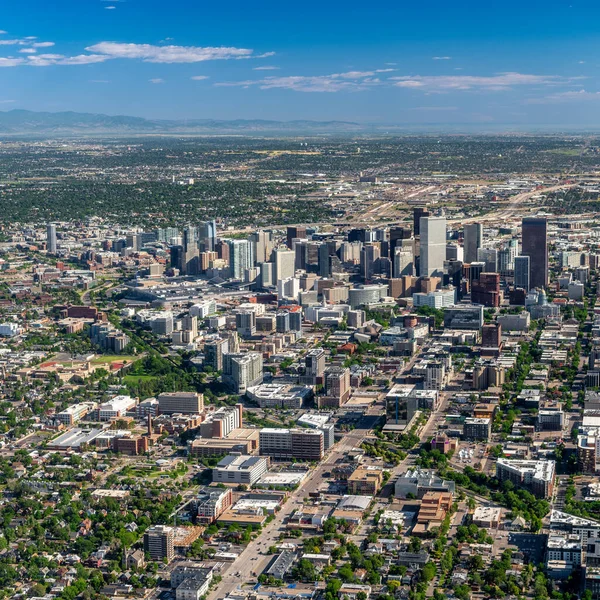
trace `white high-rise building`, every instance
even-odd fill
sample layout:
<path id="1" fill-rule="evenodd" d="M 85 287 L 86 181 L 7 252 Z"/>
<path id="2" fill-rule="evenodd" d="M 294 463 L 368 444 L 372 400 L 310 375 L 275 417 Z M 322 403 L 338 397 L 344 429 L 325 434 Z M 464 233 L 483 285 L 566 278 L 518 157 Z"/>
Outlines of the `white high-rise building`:
<path id="1" fill-rule="evenodd" d="M 411 249 L 403 247 L 396 247 L 394 255 L 394 262 L 393 267 L 394 277 L 397 278 L 404 276 L 414 275 L 414 270 L 413 253 Z"/>
<path id="2" fill-rule="evenodd" d="M 278 299 L 286 299 L 297 300 L 300 292 L 300 280 L 294 277 L 290 277 L 288 278 L 277 280 Z"/>
<path id="3" fill-rule="evenodd" d="M 444 262 L 446 255 L 446 217 L 420 217 L 420 234 L 421 238 L 420 253 L 420 277 L 442 277 L 444 270 Z"/>
<path id="4" fill-rule="evenodd" d="M 276 281 L 294 277 L 295 271 L 295 250 L 290 250 L 284 247 L 279 247 L 274 251 L 275 261 L 274 259 L 275 267 L 275 275 Z"/>

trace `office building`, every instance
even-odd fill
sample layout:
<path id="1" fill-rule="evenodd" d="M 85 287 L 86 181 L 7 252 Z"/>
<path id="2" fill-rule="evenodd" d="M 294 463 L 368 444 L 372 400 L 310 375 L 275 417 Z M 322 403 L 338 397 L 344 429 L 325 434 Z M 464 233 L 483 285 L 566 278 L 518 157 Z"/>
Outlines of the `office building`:
<path id="1" fill-rule="evenodd" d="M 477 279 L 472 282 L 471 289 L 471 300 L 473 304 L 481 304 L 488 307 L 500 307 L 500 274 L 493 272 L 482 272 Z"/>
<path id="2" fill-rule="evenodd" d="M 252 386 L 247 389 L 246 394 L 248 398 L 262 408 L 273 408 L 298 409 L 307 403 L 313 395 L 312 387 L 305 385 L 277 384 L 262 384 L 258 386 Z"/>
<path id="3" fill-rule="evenodd" d="M 468 305 L 464 306 L 456 306 L 447 308 L 444 312 L 444 327 L 452 329 L 480 330 L 484 323 L 484 309 L 482 305 Z"/>
<path id="4" fill-rule="evenodd" d="M 421 232 L 420 227 L 420 219 L 423 217 L 429 217 L 430 213 L 426 207 L 415 207 L 413 210 L 413 228 L 414 236 L 419 236 Z"/>
<path id="5" fill-rule="evenodd" d="M 186 414 L 200 414 L 203 410 L 203 394 L 194 392 L 165 392 L 158 395 L 157 397 L 160 414 L 173 414 L 177 413 Z"/>
<path id="6" fill-rule="evenodd" d="M 201 245 L 204 252 L 213 252 L 216 246 L 217 232 L 216 220 L 211 220 L 200 224 L 198 231 L 198 243 Z"/>
<path id="7" fill-rule="evenodd" d="M 419 275 L 423 277 L 443 277 L 444 271 L 444 263 L 446 256 L 446 221 L 445 217 L 421 217 L 420 224 L 420 233 L 421 237 L 420 248 L 420 270 Z"/>
<path id="8" fill-rule="evenodd" d="M 56 226 L 53 222 L 47 225 L 47 252 L 53 254 L 57 253 L 57 241 Z"/>
<path id="9" fill-rule="evenodd" d="M 383 472 L 380 468 L 372 466 L 363 466 L 361 465 L 347 478 L 348 493 L 354 495 L 375 496 L 379 491 L 383 482 Z"/>
<path id="10" fill-rule="evenodd" d="M 413 303 L 414 307 L 427 306 L 438 309 L 447 307 L 456 304 L 456 290 L 451 286 L 446 289 L 437 290 L 426 293 L 413 293 Z"/>
<path id="11" fill-rule="evenodd" d="M 407 498 L 409 495 L 415 498 L 422 498 L 427 492 L 446 492 L 452 494 L 455 492 L 455 482 L 451 480 L 446 481 L 439 477 L 434 470 L 429 470 L 421 469 L 417 467 L 399 476 L 395 484 L 394 494 L 396 498 Z"/>
<path id="12" fill-rule="evenodd" d="M 260 442 L 259 447 L 261 455 L 284 459 L 295 458 L 299 460 L 306 460 L 313 461 L 322 459 L 324 454 L 324 435 L 322 430 L 271 428 L 265 428 L 260 430 Z"/>
<path id="13" fill-rule="evenodd" d="M 372 244 L 364 246 L 361 251 L 360 258 L 360 273 L 364 280 L 369 280 L 376 271 L 376 264 L 381 255 L 380 248 L 379 246 Z"/>
<path id="14" fill-rule="evenodd" d="M 173 527 L 162 525 L 155 525 L 146 530 L 144 534 L 144 551 L 149 555 L 151 560 L 157 561 L 161 561 L 165 560 L 169 562 L 175 557 L 174 546 L 174 540 L 175 536 Z"/>
<path id="15" fill-rule="evenodd" d="M 412 249 L 401 246 L 395 248 L 393 259 L 394 259 L 393 266 L 393 274 L 395 278 L 399 278 L 403 276 L 410 276 L 414 275 L 414 257 Z"/>
<path id="16" fill-rule="evenodd" d="M 307 239 L 307 230 L 305 226 L 287 226 L 287 232 L 286 239 L 288 248 L 292 250 L 293 244 L 293 239 Z"/>
<path id="17" fill-rule="evenodd" d="M 277 280 L 277 290 L 278 298 L 281 299 L 297 301 L 300 293 L 300 280 L 295 277 L 288 277 L 286 278 Z"/>
<path id="18" fill-rule="evenodd" d="M 549 282 L 548 275 L 548 253 L 547 230 L 547 218 L 527 217 L 522 220 L 522 249 L 521 254 L 530 258 L 530 288 L 546 288 Z"/>
<path id="19" fill-rule="evenodd" d="M 521 288 L 527 291 L 530 289 L 530 256 L 517 256 L 514 260 L 514 284 L 516 288 Z"/>
<path id="20" fill-rule="evenodd" d="M 239 335 L 243 337 L 250 337 L 256 334 L 256 312 L 251 310 L 246 311 L 240 311 L 236 312 L 236 329 Z"/>
<path id="21" fill-rule="evenodd" d="M 340 405 L 345 403 L 349 399 L 351 391 L 350 382 L 350 369 L 345 367 L 332 366 L 325 368 L 324 373 L 323 372 L 324 380 L 325 394 L 329 397 L 336 399 Z"/>
<path id="22" fill-rule="evenodd" d="M 464 262 L 469 264 L 478 260 L 478 250 L 483 246 L 483 225 L 479 223 L 474 223 L 464 225 L 464 239 L 463 243 L 464 249 Z"/>
<path id="23" fill-rule="evenodd" d="M 241 484 L 251 486 L 268 470 L 269 464 L 269 460 L 258 456 L 238 455 L 228 455 L 221 460 L 213 470 L 213 482 L 220 483 Z"/>
<path id="24" fill-rule="evenodd" d="M 491 433 L 491 419 L 487 418 L 482 418 L 466 417 L 463 428 L 463 438 L 466 440 L 470 440 L 474 441 L 478 440 L 489 441 Z"/>
<path id="25" fill-rule="evenodd" d="M 330 421 L 332 413 L 306 413 L 297 420 L 298 425 L 303 426 L 322 431 L 324 436 L 324 450 L 326 451 L 334 445 L 335 441 L 335 432 L 334 423 Z"/>
<path id="26" fill-rule="evenodd" d="M 69 406 L 64 410 L 56 414 L 55 418 L 63 424 L 67 426 L 73 425 L 79 421 L 85 416 L 96 408 L 96 404 L 92 402 L 85 402 L 77 404 Z"/>
<path id="27" fill-rule="evenodd" d="M 294 277 L 295 273 L 295 252 L 284 247 L 277 247 L 273 253 L 274 257 L 275 271 L 275 280 L 278 281 Z"/>
<path id="28" fill-rule="evenodd" d="M 498 271 L 498 253 L 497 249 L 493 248 L 480 248 L 477 252 L 477 262 L 484 262 L 485 264 L 484 271 L 490 273 L 494 273 Z"/>
<path id="29" fill-rule="evenodd" d="M 246 353 L 227 353 L 223 355 L 223 382 L 238 394 L 244 394 L 248 387 L 254 386 L 263 382 L 263 359 L 261 354 L 256 352 L 248 352 Z"/>

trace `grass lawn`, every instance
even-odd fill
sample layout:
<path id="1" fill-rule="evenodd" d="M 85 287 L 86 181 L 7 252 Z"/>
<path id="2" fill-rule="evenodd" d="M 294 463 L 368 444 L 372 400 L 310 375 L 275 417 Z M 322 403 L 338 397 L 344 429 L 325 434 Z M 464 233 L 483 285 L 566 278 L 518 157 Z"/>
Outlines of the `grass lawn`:
<path id="1" fill-rule="evenodd" d="M 134 384 L 141 380 L 142 381 L 148 381 L 153 380 L 157 378 L 156 376 L 148 375 L 127 375 L 123 377 L 123 381 L 125 384 L 130 383 Z"/>
<path id="2" fill-rule="evenodd" d="M 96 357 L 90 362 L 93 364 L 108 364 L 113 362 L 117 362 L 126 361 L 130 363 L 140 359 L 136 356 L 124 355 L 101 355 Z"/>

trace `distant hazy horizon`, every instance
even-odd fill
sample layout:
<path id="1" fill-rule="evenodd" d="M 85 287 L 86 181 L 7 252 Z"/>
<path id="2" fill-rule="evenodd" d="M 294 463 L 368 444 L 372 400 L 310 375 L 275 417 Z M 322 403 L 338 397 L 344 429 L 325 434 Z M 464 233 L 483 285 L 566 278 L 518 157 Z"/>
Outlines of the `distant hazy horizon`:
<path id="1" fill-rule="evenodd" d="M 224 4 L 181 0 L 165 4 L 156 0 L 56 0 L 33 0 L 26 4 L 7 3 L 0 18 L 0 110 L 70 111 L 139 116 L 150 119 L 248 119 L 349 121 L 366 124 L 401 124 L 412 127 L 473 128 L 481 131 L 514 128 L 531 130 L 600 129 L 597 24 L 600 19 L 600 4 L 589 1 L 566 3 L 559 0 L 522 2 L 510 0 L 495 8 L 475 1 L 414 3 L 384 2 L 371 6 L 355 1 L 304 2 L 300 8 L 268 0 L 253 5 L 237 0 Z"/>

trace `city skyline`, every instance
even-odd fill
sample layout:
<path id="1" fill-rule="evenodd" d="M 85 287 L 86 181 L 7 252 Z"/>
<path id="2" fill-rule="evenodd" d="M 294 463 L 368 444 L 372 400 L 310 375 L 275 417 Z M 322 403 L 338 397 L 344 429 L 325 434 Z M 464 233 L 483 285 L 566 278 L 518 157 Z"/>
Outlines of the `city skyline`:
<path id="1" fill-rule="evenodd" d="M 595 24 L 600 9 L 591 2 L 508 3 L 498 13 L 466 2 L 456 6 L 435 1 L 426 7 L 385 4 L 370 14 L 358 3 L 305 4 L 301 13 L 266 1 L 251 9 L 241 3 L 225 6 L 200 6 L 184 0 L 165 7 L 154 0 L 142 3 L 130 0 L 77 2 L 66 0 L 51 5 L 35 0 L 28 7 L 12 6 L 3 13 L 0 29 L 0 110 L 71 111 L 129 115 L 158 119 L 212 119 L 341 120 L 363 123 L 481 129 L 598 128 L 597 107 L 600 100 Z"/>

